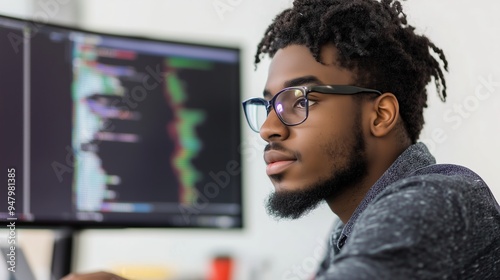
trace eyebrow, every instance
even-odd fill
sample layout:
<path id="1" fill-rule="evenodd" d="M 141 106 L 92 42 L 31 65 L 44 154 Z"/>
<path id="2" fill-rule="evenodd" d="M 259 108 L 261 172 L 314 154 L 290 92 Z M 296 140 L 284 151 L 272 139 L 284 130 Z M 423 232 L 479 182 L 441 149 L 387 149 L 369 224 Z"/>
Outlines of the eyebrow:
<path id="1" fill-rule="evenodd" d="M 298 86 L 306 84 L 323 84 L 320 79 L 315 76 L 311 75 L 307 75 L 309 76 L 304 76 L 292 79 L 284 82 L 284 88 Z M 264 98 L 271 98 L 272 96 L 271 92 L 269 90 L 265 89 L 263 93 Z"/>

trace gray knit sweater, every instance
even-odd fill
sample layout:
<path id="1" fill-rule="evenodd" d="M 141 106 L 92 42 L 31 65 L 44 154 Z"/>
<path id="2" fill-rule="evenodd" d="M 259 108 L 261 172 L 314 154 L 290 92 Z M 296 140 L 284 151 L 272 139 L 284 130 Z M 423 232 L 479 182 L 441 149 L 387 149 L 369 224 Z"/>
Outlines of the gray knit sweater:
<path id="1" fill-rule="evenodd" d="M 488 187 L 480 177 L 468 169 L 460 166 L 435 164 L 435 160 L 424 144 L 419 143 L 409 147 L 371 188 L 346 225 L 340 222 L 335 226 L 331 237 L 329 250 L 316 276 L 316 280 L 335 279 L 500 279 L 500 209 Z"/>

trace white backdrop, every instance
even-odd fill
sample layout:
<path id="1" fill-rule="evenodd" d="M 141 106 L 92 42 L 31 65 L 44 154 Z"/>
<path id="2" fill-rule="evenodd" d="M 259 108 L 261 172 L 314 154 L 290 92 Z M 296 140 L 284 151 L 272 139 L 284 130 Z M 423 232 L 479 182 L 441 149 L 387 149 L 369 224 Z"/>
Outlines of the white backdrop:
<path id="1" fill-rule="evenodd" d="M 164 229 L 118 230 L 91 230 L 81 233 L 75 266 L 77 271 L 108 270 L 121 265 L 155 265 L 172 267 L 176 271 L 202 274 L 207 268 L 207 262 L 216 252 L 232 253 L 237 259 L 237 279 L 306 279 L 305 272 L 313 272 L 318 261 L 315 251 L 324 249 L 323 242 L 334 219 L 326 205 L 299 221 L 277 222 L 267 217 L 263 207 L 263 201 L 272 188 L 264 172 L 264 165 L 260 158 L 263 143 L 245 127 L 243 134 L 248 157 L 244 158 L 244 194 L 246 226 L 243 231 L 177 230 Z M 425 111 L 426 123 L 421 139 L 428 144 L 439 162 L 457 163 L 470 167 L 483 177 L 491 187 L 497 199 L 500 199 L 500 183 L 498 158 L 500 158 L 500 75 L 500 40 L 499 36 L 500 18 L 500 2 L 493 0 L 468 1 L 464 0 L 414 0 L 402 3 L 411 23 L 443 49 L 448 57 L 450 71 L 446 76 L 448 87 L 448 99 L 445 104 L 439 100 L 433 86 L 429 86 L 429 108 Z M 6 0 L 0 0 L 0 13 L 26 16 L 52 12 L 50 20 L 75 23 L 85 28 L 99 31 L 205 43 L 239 46 L 243 51 L 243 99 L 261 94 L 265 82 L 268 60 L 261 64 L 256 72 L 253 67 L 253 56 L 258 42 L 274 15 L 291 4 L 290 0 L 90 0 L 75 2 L 66 0 L 16 1 L 17 6 Z M 58 4 L 50 9 L 49 2 Z"/>

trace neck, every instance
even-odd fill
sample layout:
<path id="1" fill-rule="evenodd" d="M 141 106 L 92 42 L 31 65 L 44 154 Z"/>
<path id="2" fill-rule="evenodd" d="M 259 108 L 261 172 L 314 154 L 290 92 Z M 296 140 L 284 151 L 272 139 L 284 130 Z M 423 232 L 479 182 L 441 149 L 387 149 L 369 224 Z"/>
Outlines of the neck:
<path id="1" fill-rule="evenodd" d="M 364 179 L 363 182 L 355 185 L 347 187 L 345 191 L 340 194 L 330 198 L 326 200 L 332 212 L 336 214 L 345 225 L 354 212 L 357 207 L 361 202 L 366 194 L 373 184 Z"/>

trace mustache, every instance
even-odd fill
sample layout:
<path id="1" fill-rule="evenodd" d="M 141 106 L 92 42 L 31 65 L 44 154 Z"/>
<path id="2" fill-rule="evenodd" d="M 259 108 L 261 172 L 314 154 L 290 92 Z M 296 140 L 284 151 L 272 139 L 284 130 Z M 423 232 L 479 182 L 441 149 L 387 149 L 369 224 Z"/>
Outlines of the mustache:
<path id="1" fill-rule="evenodd" d="M 301 157 L 300 153 L 292 151 L 284 147 L 281 143 L 277 142 L 271 142 L 266 145 L 264 149 L 264 152 L 272 150 L 276 151 L 280 151 L 285 153 L 289 155 L 292 155 L 299 160 L 301 159 Z"/>
<path id="2" fill-rule="evenodd" d="M 291 153 L 284 146 L 279 143 L 275 142 L 270 142 L 272 143 L 267 144 L 264 149 L 264 152 L 272 150 L 285 152 L 287 153 Z"/>

